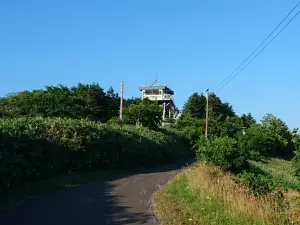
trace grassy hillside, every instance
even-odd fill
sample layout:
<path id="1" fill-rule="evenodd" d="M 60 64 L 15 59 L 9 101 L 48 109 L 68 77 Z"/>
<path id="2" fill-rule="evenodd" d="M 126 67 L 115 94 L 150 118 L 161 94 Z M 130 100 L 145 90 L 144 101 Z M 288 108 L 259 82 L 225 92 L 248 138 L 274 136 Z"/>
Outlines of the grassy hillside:
<path id="1" fill-rule="evenodd" d="M 296 168 L 293 166 L 293 162 L 286 160 L 274 158 L 269 158 L 271 159 L 267 159 L 264 161 L 251 161 L 250 164 L 261 172 L 265 174 L 270 175 L 279 183 L 277 184 L 281 186 L 284 188 L 289 189 L 300 190 L 300 182 L 299 178 L 295 176 L 296 172 Z"/>
<path id="2" fill-rule="evenodd" d="M 252 225 L 254 224 L 259 225 L 290 224 L 300 219 L 300 214 L 294 206 L 279 203 L 274 195 L 268 195 L 258 196 L 253 193 L 250 193 L 247 187 L 236 183 L 235 178 L 232 174 L 223 171 L 218 167 L 201 162 L 199 162 L 178 176 L 171 182 L 155 194 L 156 207 L 156 211 L 161 218 L 164 224 L 204 224 L 241 225 L 239 224 Z"/>

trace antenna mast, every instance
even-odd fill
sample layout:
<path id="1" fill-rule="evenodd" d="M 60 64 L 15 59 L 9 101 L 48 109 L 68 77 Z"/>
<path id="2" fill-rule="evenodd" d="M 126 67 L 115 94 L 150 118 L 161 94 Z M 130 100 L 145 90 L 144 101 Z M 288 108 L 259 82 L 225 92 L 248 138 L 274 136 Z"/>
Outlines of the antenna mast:
<path id="1" fill-rule="evenodd" d="M 151 85 L 152 87 L 155 83 L 159 83 L 158 76 L 156 72 L 156 78 Z"/>

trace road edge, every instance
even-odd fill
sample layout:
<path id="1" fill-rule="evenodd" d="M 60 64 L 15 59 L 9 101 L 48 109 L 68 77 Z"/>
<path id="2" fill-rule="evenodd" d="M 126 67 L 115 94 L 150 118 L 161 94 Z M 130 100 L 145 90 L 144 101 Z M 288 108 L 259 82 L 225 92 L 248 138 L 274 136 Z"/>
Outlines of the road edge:
<path id="1" fill-rule="evenodd" d="M 150 209 L 155 222 L 156 222 L 157 225 L 160 225 L 162 221 L 159 215 L 155 212 L 156 204 L 154 198 L 154 196 L 158 190 L 159 191 L 162 188 L 167 185 L 171 182 L 180 174 L 186 169 L 190 166 L 196 161 L 192 160 L 185 163 L 185 164 L 175 176 L 163 185 L 158 188 L 151 196 L 150 201 Z"/>

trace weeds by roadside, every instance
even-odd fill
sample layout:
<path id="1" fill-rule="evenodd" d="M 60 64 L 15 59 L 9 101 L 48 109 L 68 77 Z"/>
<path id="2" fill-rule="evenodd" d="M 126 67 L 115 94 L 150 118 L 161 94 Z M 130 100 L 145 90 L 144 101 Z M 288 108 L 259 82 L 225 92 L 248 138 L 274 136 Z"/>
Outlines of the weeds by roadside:
<path id="1" fill-rule="evenodd" d="M 256 196 L 255 194 L 249 193 L 248 188 L 238 184 L 232 179 L 232 175 L 223 171 L 217 167 L 201 162 L 200 162 L 188 169 L 178 176 L 170 183 L 155 195 L 156 205 L 156 209 L 164 224 L 209 224 L 236 225 L 241 224 L 248 225 L 259 224 L 266 225 L 292 224 L 297 218 L 289 213 L 289 209 L 280 204 L 273 195 Z"/>

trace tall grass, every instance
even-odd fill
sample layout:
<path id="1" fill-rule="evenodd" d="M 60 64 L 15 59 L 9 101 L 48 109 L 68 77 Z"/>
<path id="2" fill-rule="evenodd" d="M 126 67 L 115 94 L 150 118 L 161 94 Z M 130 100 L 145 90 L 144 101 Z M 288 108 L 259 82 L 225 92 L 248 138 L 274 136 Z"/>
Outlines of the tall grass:
<path id="1" fill-rule="evenodd" d="M 217 167 L 204 163 L 200 162 L 185 171 L 181 174 L 164 188 L 157 193 L 155 197 L 156 201 L 156 209 L 164 224 L 220 224 L 224 225 L 257 224 L 261 224 L 265 225 L 270 224 L 285 224 L 287 217 L 285 210 L 275 200 L 272 196 L 262 196 L 258 197 L 253 194 L 249 193 L 248 189 L 237 184 L 232 180 L 232 175 L 223 171 Z"/>

